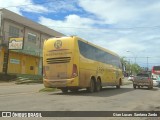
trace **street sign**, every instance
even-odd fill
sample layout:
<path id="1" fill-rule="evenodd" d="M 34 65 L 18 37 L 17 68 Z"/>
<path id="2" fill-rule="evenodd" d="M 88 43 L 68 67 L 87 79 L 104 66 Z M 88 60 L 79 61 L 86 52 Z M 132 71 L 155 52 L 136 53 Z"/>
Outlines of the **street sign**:
<path id="1" fill-rule="evenodd" d="M 15 64 L 20 64 L 20 60 L 16 59 L 10 59 L 10 63 Z"/>
<path id="2" fill-rule="evenodd" d="M 9 49 L 16 50 L 23 49 L 23 38 L 9 38 Z"/>

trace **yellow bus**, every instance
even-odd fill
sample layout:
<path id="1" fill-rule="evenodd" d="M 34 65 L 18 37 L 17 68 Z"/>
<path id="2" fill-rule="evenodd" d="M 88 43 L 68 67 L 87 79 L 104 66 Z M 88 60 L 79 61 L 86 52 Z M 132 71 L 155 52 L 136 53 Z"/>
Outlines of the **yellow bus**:
<path id="1" fill-rule="evenodd" d="M 100 91 L 103 86 L 116 86 L 116 88 L 120 88 L 120 85 L 122 85 L 122 80 L 123 76 L 122 71 L 122 67 L 119 56 L 116 54 L 106 49 L 99 47 L 98 46 L 88 42 L 76 36 L 71 36 L 69 37 L 51 38 L 44 41 L 43 54 L 43 82 L 45 87 L 51 87 L 61 89 L 63 93 L 65 93 L 69 91 L 67 90 L 73 91 L 77 91 L 82 88 L 85 88 L 90 92 Z"/>

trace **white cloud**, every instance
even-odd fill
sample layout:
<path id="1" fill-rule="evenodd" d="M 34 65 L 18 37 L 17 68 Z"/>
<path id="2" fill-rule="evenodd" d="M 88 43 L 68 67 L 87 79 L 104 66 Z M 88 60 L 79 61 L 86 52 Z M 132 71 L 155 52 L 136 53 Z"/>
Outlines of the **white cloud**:
<path id="1" fill-rule="evenodd" d="M 80 16 L 73 14 L 71 15 L 66 16 L 64 20 L 54 20 L 49 18 L 41 17 L 39 19 L 39 23 L 40 23 L 47 26 L 51 28 L 59 31 L 67 35 L 74 35 L 78 34 L 78 35 L 84 31 L 84 28 L 88 29 L 88 30 L 92 28 L 91 26 L 97 22 L 93 20 L 88 18 L 81 18 Z"/>
<path id="2" fill-rule="evenodd" d="M 102 46 L 106 46 L 112 50 L 113 50 L 124 56 L 129 56 L 124 51 L 128 50 L 133 52 L 137 55 L 135 56 L 144 57 L 143 59 L 141 58 L 142 62 L 140 63 L 146 63 L 146 56 L 150 56 L 149 62 L 154 63 L 159 63 L 160 66 L 160 58 L 158 59 L 154 59 L 156 56 L 160 56 L 160 52 L 159 46 L 160 34 L 159 36 L 160 30 L 159 22 L 160 20 L 160 15 L 159 17 L 160 9 L 160 1 L 158 0 L 147 0 L 143 1 L 137 0 L 132 1 L 130 0 L 93 0 L 95 1 L 87 0 L 79 0 L 79 3 L 81 7 L 89 13 L 92 13 L 96 17 L 104 21 L 104 25 L 106 24 L 110 24 L 111 28 L 119 28 L 117 29 L 110 29 L 109 35 L 107 35 L 103 34 L 101 38 L 104 39 L 103 41 L 97 43 L 98 45 L 98 43 Z M 107 39 L 111 39 L 112 41 L 106 43 L 105 38 Z M 150 67 L 153 65 L 155 64 L 151 64 Z M 159 26 L 157 27 L 152 27 L 154 26 Z M 129 28 L 127 29 L 122 29 L 124 28 Z M 137 58 L 137 62 L 139 58 Z"/>
<path id="3" fill-rule="evenodd" d="M 115 23 L 123 21 L 130 20 L 134 18 L 136 18 L 139 13 L 136 11 L 135 11 L 134 7 L 124 4 L 123 5 L 124 1 L 125 0 L 93 0 L 95 1 L 87 0 L 79 0 L 80 6 L 82 7 L 87 11 L 96 15 L 105 21 L 107 22 L 105 23 Z"/>
<path id="4" fill-rule="evenodd" d="M 39 18 L 39 23 L 40 23 L 49 27 L 56 30 L 66 34 L 67 35 L 77 35 L 93 43 L 103 47 L 106 48 L 110 49 L 116 52 L 122 51 L 130 49 L 130 50 L 134 50 L 135 47 L 140 51 L 144 49 L 144 46 L 141 45 L 135 42 L 134 43 L 127 38 L 122 37 L 118 38 L 118 32 L 113 33 L 113 31 L 104 29 L 97 29 L 92 26 L 98 22 L 88 18 L 83 18 L 79 16 L 75 15 L 70 15 L 65 17 L 65 20 L 53 20 L 48 18 L 42 17 Z M 120 33 L 127 34 L 129 33 L 125 31 L 123 32 L 124 31 L 119 31 Z M 127 47 L 124 48 L 124 45 L 127 44 Z M 115 46 L 116 44 L 116 48 Z"/>
<path id="5" fill-rule="evenodd" d="M 159 23 L 157 23 L 157 20 L 160 20 L 160 16 L 158 15 L 160 11 L 160 1 L 158 0 L 144 0 L 146 1 L 135 0 L 131 1 L 131 0 L 92 0 L 79 0 L 79 4 L 82 8 L 88 12 L 93 14 L 96 15 L 97 18 L 103 19 L 106 24 L 116 24 L 115 28 L 116 27 L 135 27 L 150 26 L 159 25 Z"/>
<path id="6" fill-rule="evenodd" d="M 86 18 L 78 16 L 78 15 L 73 14 L 71 15 L 66 16 L 64 20 L 54 20 L 49 18 L 41 17 L 39 19 L 39 23 L 50 27 L 54 29 L 67 35 L 77 35 L 87 40 L 88 41 L 100 46 L 111 50 L 119 54 L 119 55 L 129 57 L 132 62 L 134 62 L 134 56 L 138 57 L 140 57 L 136 59 L 142 66 L 146 66 L 146 57 L 148 56 L 153 57 L 158 56 L 160 52 L 159 47 L 159 41 L 154 41 L 156 37 L 157 40 L 160 38 L 160 35 L 158 35 L 159 30 L 155 31 L 148 29 L 147 30 L 143 29 L 98 29 L 94 26 L 100 21 L 96 21 L 90 18 Z M 150 62 L 154 63 L 158 63 L 157 60 L 149 58 Z M 130 54 L 126 52 L 127 50 L 132 51 L 135 55 Z M 154 50 L 154 53 L 151 51 Z M 151 64 L 150 67 L 152 66 Z"/>
<path id="7" fill-rule="evenodd" d="M 76 11 L 80 11 L 80 9 L 78 9 L 75 5 L 77 1 L 78 0 L 72 0 L 70 1 L 66 0 L 68 1 L 64 0 L 56 0 L 58 1 L 53 1 L 48 3 L 46 6 L 48 9 L 49 7 L 50 12 L 60 13 L 61 12 Z"/>
<path id="8" fill-rule="evenodd" d="M 32 4 L 34 5 L 30 5 L 26 7 L 24 6 L 20 7 L 20 9 L 27 12 L 38 13 L 45 13 L 50 11 L 46 8 L 40 5 L 36 5 Z"/>
<path id="9" fill-rule="evenodd" d="M 55 1 L 45 4 L 38 5 L 34 4 L 32 0 L 23 0 L 19 1 L 13 0 L 0 0 L 0 7 L 13 6 L 28 4 L 33 4 L 33 5 L 17 7 L 9 7 L 9 9 L 17 13 L 21 14 L 21 10 L 30 12 L 41 13 L 46 12 L 48 18 L 41 16 L 39 19 L 39 23 L 40 23 L 67 35 L 77 35 L 95 44 L 114 51 L 122 56 L 130 56 L 132 55 L 126 52 L 128 50 L 134 52 L 138 56 L 148 57 L 160 56 L 159 42 L 160 34 L 159 36 L 160 30 L 151 26 L 156 26 L 160 25 L 159 23 L 160 19 L 159 12 L 160 14 L 160 1 L 156 0 L 147 0 L 143 1 L 137 0 L 132 1 L 130 0 L 77 0 L 67 1 L 63 0 Z M 52 13 L 51 12 L 56 14 L 58 16 L 55 20 L 49 13 Z M 158 59 L 152 59 L 148 62 L 156 63 Z M 146 63 L 146 57 L 145 60 L 143 58 L 141 63 Z"/>
<path id="10" fill-rule="evenodd" d="M 49 10 L 44 7 L 45 6 L 39 5 L 34 4 L 32 0 L 1 0 L 0 3 L 0 8 L 5 8 L 14 12 L 18 14 L 22 15 L 21 10 L 24 11 L 32 12 L 37 13 L 49 12 L 47 11 Z"/>

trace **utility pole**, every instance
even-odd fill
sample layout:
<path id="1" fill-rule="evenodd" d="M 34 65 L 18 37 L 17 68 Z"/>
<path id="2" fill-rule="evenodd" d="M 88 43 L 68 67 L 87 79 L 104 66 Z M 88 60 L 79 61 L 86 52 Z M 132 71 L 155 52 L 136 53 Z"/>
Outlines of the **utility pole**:
<path id="1" fill-rule="evenodd" d="M 129 58 L 129 75 L 133 74 L 132 73 L 132 68 L 131 63 Z"/>
<path id="2" fill-rule="evenodd" d="M 2 12 L 0 10 L 0 46 L 2 43 Z"/>
<path id="3" fill-rule="evenodd" d="M 147 57 L 147 72 L 149 68 L 148 63 L 148 58 L 150 57 Z"/>
<path id="4" fill-rule="evenodd" d="M 3 65 L 2 71 L 6 74 L 4 75 L 7 75 L 8 68 L 9 54 L 9 50 L 7 45 L 5 44 L 4 43 L 4 36 L 5 38 L 4 34 L 5 36 L 4 31 L 4 24 L 3 13 L 4 12 L 0 11 L 0 44 L 1 48 L 4 48 L 4 52 Z"/>

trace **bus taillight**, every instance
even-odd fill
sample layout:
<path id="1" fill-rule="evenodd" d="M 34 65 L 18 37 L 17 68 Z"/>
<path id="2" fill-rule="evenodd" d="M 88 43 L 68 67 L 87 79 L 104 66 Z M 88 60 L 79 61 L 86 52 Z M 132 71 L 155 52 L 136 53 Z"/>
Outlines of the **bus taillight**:
<path id="1" fill-rule="evenodd" d="M 77 65 L 75 64 L 73 64 L 72 72 L 72 76 L 70 77 L 77 77 L 78 75 Z"/>

